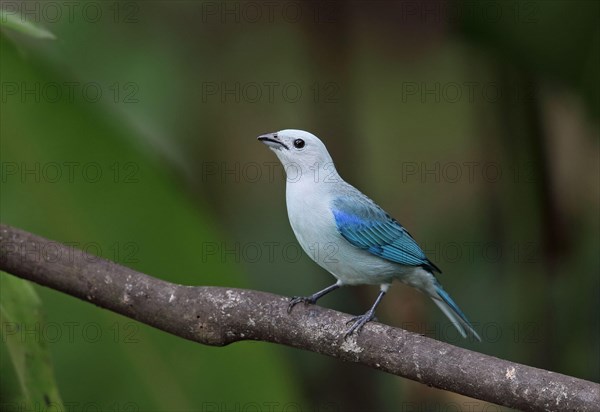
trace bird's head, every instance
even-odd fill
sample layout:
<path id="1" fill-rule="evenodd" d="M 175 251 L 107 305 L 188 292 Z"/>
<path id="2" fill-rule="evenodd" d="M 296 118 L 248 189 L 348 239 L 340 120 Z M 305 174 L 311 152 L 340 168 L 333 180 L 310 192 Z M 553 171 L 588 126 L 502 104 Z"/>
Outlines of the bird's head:
<path id="1" fill-rule="evenodd" d="M 317 168 L 327 168 L 330 170 L 334 170 L 333 162 L 325 146 L 319 138 L 309 132 L 293 129 L 288 129 L 277 132 L 265 134 L 258 137 L 259 140 L 268 146 L 277 155 L 287 173 L 298 173 L 309 174 Z"/>

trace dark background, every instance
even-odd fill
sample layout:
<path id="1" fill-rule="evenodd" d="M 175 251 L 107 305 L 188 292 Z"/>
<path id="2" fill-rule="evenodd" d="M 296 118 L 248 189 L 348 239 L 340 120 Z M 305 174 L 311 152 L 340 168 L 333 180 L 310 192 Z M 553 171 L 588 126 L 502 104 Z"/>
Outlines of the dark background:
<path id="1" fill-rule="evenodd" d="M 276 157 L 255 139 L 259 134 L 292 127 L 312 131 L 326 143 L 341 175 L 375 200 L 408 228 L 430 257 L 444 272 L 439 279 L 474 324 L 484 343 L 462 339 L 432 302 L 411 289 L 396 284 L 377 313 L 380 321 L 498 357 L 599 382 L 599 234 L 600 177 L 598 145 L 600 17 L 598 1 L 500 1 L 250 2 L 226 1 L 70 2 L 2 1 L 5 12 L 50 31 L 56 39 L 40 39 L 4 26 L 0 35 L 2 99 L 1 112 L 1 221 L 177 283 L 252 288 L 284 295 L 307 295 L 332 283 L 332 277 L 302 253 L 289 226 L 285 205 L 285 180 Z M 30 323 L 28 334 L 11 329 L 11 312 L 3 305 L 0 397 L 4 409 L 34 405 L 25 393 L 10 345 L 42 344 L 49 352 L 59 398 L 75 410 L 180 411 L 503 410 L 498 407 L 315 354 L 259 342 L 242 342 L 223 348 L 204 347 L 166 334 L 59 293 L 35 286 L 41 315 Z M 342 289 L 319 303 L 354 315 L 365 312 L 378 290 L 368 286 Z M 4 303 L 10 290 L 26 289 L 25 283 L 1 274 Z"/>

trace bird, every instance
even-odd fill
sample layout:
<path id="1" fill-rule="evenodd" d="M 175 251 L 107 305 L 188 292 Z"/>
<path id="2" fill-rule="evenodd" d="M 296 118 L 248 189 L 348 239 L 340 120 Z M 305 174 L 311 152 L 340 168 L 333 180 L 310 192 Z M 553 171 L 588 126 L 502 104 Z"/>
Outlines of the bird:
<path id="1" fill-rule="evenodd" d="M 341 178 L 325 145 L 318 137 L 306 131 L 294 129 L 285 129 L 277 132 L 262 134 L 257 139 L 272 150 L 281 162 L 286 173 L 286 204 L 290 225 L 301 247 L 309 257 L 335 277 L 337 281 L 332 285 L 309 296 L 303 297 L 295 296 L 289 301 L 288 314 L 298 303 L 314 304 L 325 295 L 343 286 L 368 285 L 380 285 L 380 291 L 373 305 L 365 314 L 353 317 L 346 325 L 351 325 L 344 334 L 344 339 L 360 332 L 363 326 L 375 318 L 375 311 L 395 279 L 414 288 L 431 298 L 452 323 L 464 339 L 469 333 L 481 342 L 480 337 L 462 311 L 440 284 L 435 275 L 442 272 L 426 255 L 408 231 L 371 199 Z"/>

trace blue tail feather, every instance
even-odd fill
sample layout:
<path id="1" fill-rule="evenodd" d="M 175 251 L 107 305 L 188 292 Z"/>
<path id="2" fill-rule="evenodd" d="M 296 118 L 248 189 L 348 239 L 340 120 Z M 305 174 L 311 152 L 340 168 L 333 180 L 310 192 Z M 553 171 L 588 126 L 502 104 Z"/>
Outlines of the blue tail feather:
<path id="1" fill-rule="evenodd" d="M 437 294 L 444 302 L 434 299 L 434 301 L 446 315 L 454 324 L 464 337 L 465 335 L 465 329 L 469 331 L 476 338 L 481 342 L 481 339 L 466 316 L 443 288 L 436 281 L 435 290 Z M 443 305 L 445 303 L 453 312 L 448 311 Z"/>

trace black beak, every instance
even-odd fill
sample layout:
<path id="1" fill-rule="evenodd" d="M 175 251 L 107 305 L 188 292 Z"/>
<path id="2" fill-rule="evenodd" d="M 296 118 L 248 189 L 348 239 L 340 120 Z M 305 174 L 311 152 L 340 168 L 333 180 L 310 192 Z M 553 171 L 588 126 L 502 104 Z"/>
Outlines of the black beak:
<path id="1" fill-rule="evenodd" d="M 289 150 L 289 147 L 284 143 L 280 139 L 277 134 L 278 133 L 268 133 L 266 134 L 261 135 L 256 139 L 263 142 L 267 145 L 271 147 L 277 147 L 277 145 L 281 145 L 282 146 L 287 150 Z"/>

